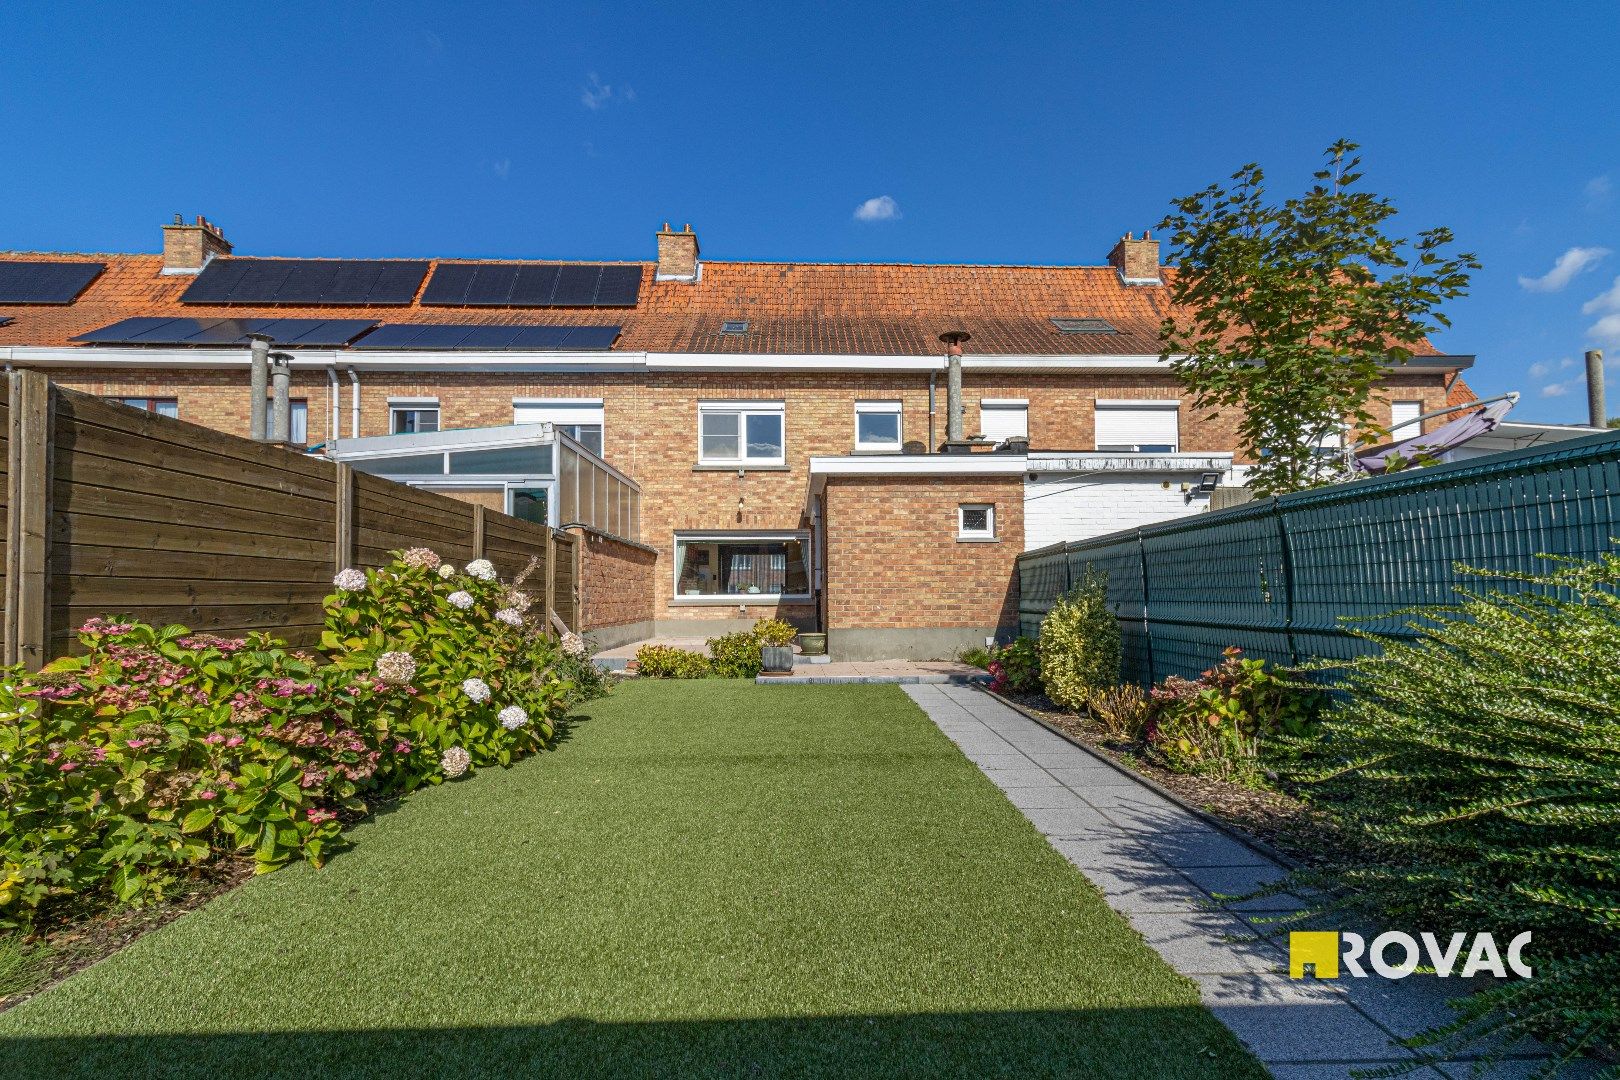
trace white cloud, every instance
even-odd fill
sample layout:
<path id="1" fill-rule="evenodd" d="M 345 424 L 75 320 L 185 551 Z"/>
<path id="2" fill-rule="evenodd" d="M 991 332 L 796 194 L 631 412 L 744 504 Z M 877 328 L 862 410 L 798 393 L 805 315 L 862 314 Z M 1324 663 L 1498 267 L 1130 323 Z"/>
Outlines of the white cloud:
<path id="1" fill-rule="evenodd" d="M 615 99 L 632 104 L 636 99 L 636 93 L 633 88 L 627 85 L 616 86 L 603 83 L 597 73 L 590 72 L 585 85 L 582 89 L 581 102 L 585 107 L 593 111 L 600 111 Z"/>
<path id="2" fill-rule="evenodd" d="M 1545 362 L 1537 361 L 1539 362 L 1532 363 L 1528 369 L 1529 376 L 1533 379 L 1540 379 L 1550 374 L 1552 370 L 1551 365 Z"/>
<path id="3" fill-rule="evenodd" d="M 1557 397 L 1565 395 L 1569 390 L 1569 384 L 1565 383 L 1555 383 L 1542 387 L 1542 396 Z"/>
<path id="4" fill-rule="evenodd" d="M 1601 312 L 1620 312 L 1620 277 L 1617 277 L 1609 289 L 1583 304 L 1582 309 L 1583 314 L 1597 314 Z"/>
<path id="5" fill-rule="evenodd" d="M 1598 210 L 1607 205 L 1613 194 L 1613 183 L 1609 175 L 1605 174 L 1593 178 L 1585 184 L 1583 190 L 1586 200 L 1586 206 L 1588 210 Z"/>
<path id="6" fill-rule="evenodd" d="M 883 195 L 863 201 L 855 210 L 853 216 L 855 220 L 866 222 L 884 221 L 898 219 L 902 216 L 898 204 L 891 196 Z"/>
<path id="7" fill-rule="evenodd" d="M 1613 348 L 1620 348 L 1620 313 L 1612 313 L 1604 316 L 1588 329 L 1588 337 L 1602 345 Z"/>
<path id="8" fill-rule="evenodd" d="M 1557 258 L 1553 267 L 1548 273 L 1538 278 L 1522 276 L 1518 278 L 1519 284 L 1529 292 L 1556 292 L 1562 290 L 1579 274 L 1591 268 L 1611 252 L 1607 249 L 1598 247 L 1577 247 L 1569 249 Z"/>
<path id="9" fill-rule="evenodd" d="M 511 169 L 511 162 L 510 158 L 502 158 L 494 162 L 492 166 L 493 173 L 499 178 L 503 180 L 508 179 Z"/>

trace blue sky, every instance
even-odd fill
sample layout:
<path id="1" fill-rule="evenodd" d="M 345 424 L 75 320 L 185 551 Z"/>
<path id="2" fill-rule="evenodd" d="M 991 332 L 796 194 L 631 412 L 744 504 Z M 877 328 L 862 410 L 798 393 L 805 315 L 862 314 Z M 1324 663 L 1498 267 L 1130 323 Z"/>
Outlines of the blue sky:
<path id="1" fill-rule="evenodd" d="M 1370 186 L 1396 200 L 1405 232 L 1446 223 L 1486 264 L 1438 345 L 1481 357 L 1469 380 L 1483 393 L 1524 390 L 1520 418 L 1583 420 L 1584 394 L 1575 376 L 1583 349 L 1601 344 L 1620 361 L 1620 84 L 1603 49 L 1620 39 L 1620 7 L 1612 4 L 1216 4 L 424 4 L 11 5 L 0 41 L 0 247 L 57 250 L 152 250 L 173 212 L 210 215 L 244 254 L 650 258 L 659 222 L 694 223 L 708 258 L 947 262 L 1098 263 L 1120 233 L 1157 222 L 1171 200 L 1258 159 L 1281 191 L 1302 188 L 1323 147 L 1340 136 L 1362 143 Z"/>

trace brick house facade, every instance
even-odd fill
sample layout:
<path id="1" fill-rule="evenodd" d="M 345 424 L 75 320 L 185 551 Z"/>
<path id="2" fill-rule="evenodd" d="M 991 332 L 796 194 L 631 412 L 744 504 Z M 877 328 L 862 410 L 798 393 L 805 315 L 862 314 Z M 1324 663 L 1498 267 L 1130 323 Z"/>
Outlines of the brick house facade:
<path id="1" fill-rule="evenodd" d="M 856 441 L 861 410 L 898 411 L 891 460 L 937 455 L 948 426 L 942 330 L 969 332 L 963 363 L 963 420 L 968 435 L 1019 423 L 1033 450 L 1088 452 L 1102 448 L 1097 417 L 1135 402 L 1173 404 L 1174 452 L 1234 460 L 1236 415 L 1198 415 L 1159 356 L 1156 329 L 1167 310 L 1170 268 L 1159 266 L 1157 241 L 1122 239 L 1104 265 L 1055 267 L 798 264 L 701 260 L 696 233 L 666 227 L 657 234 L 658 261 L 641 263 L 633 304 L 622 306 L 445 306 L 426 302 L 434 275 L 457 262 L 429 260 L 415 294 L 405 304 L 191 303 L 181 297 L 210 268 L 246 262 L 211 222 L 165 226 L 163 255 L 0 255 L 5 261 L 101 262 L 106 268 L 76 298 L 52 304 L 0 303 L 0 359 L 46 370 L 63 385 L 177 414 L 180 419 L 246 436 L 249 430 L 246 347 L 85 343 L 78 336 L 129 319 L 354 319 L 382 324 L 619 327 L 611 347 L 582 351 L 408 350 L 286 346 L 306 443 L 391 434 L 395 407 L 432 407 L 441 429 L 512 425 L 523 402 L 563 402 L 599 415 L 602 458 L 641 485 L 640 535 L 625 537 L 649 548 L 651 592 L 644 608 L 625 596 L 601 601 L 667 633 L 703 632 L 775 615 L 830 631 L 912 632 L 904 650 L 938 656 L 931 631 L 951 629 L 959 641 L 1017 624 L 1011 561 L 1024 548 L 1023 477 L 813 476 L 813 461 L 871 454 Z M 719 402 L 741 419 L 758 410 L 781 444 L 772 461 L 713 462 L 700 451 L 705 409 Z M 1426 413 L 1468 396 L 1458 373 L 1469 361 L 1431 351 L 1387 379 L 1380 395 Z M 958 507 L 993 493 L 998 543 L 963 543 L 956 535 Z M 803 594 L 785 590 L 798 571 L 776 566 L 785 559 L 804 558 Z M 760 592 L 735 590 L 764 571 L 779 575 Z M 501 492 L 461 493 L 494 505 Z M 559 263 L 478 264 L 546 268 Z"/>

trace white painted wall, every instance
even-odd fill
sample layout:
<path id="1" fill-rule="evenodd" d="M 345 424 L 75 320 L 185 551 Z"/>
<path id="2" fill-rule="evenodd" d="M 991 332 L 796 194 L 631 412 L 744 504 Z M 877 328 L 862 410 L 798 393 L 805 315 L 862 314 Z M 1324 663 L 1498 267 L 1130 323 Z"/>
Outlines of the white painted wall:
<path id="1" fill-rule="evenodd" d="M 1098 474 L 1072 478 L 1062 475 L 1026 477 L 1024 492 L 1026 550 L 1072 541 L 1206 511 L 1209 505 L 1209 495 L 1194 492 L 1190 501 L 1180 488 L 1184 481 L 1196 488 L 1198 474 Z"/>

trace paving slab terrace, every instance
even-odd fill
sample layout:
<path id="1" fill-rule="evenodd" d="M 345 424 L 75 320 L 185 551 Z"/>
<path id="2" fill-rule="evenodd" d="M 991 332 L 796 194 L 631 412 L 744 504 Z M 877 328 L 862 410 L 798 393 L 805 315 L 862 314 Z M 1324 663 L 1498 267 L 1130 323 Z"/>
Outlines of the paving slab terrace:
<path id="1" fill-rule="evenodd" d="M 903 689 L 1064 856 L 1083 873 L 1171 966 L 1198 984 L 1204 1004 L 1258 1056 L 1279 1080 L 1323 1080 L 1350 1076 L 1350 1071 L 1411 1062 L 1416 1055 L 1396 1042 L 1454 1018 L 1444 999 L 1464 990 L 1459 981 L 1416 975 L 1397 981 L 1379 979 L 1291 980 L 1281 942 L 1256 939 L 1253 922 L 1298 910 L 1298 898 L 1282 895 L 1244 901 L 1229 900 L 1285 877 L 1287 869 L 1234 833 L 1216 827 L 1137 780 L 1126 771 L 1057 734 L 971 685 L 915 684 Z M 1506 1056 L 1495 1076 L 1527 1074 L 1546 1055 L 1535 1045 L 1527 1045 Z M 1406 1074 L 1430 1080 L 1471 1076 L 1475 1058 L 1466 1056 Z M 1597 1071 L 1577 1067 L 1568 1075 Z"/>

